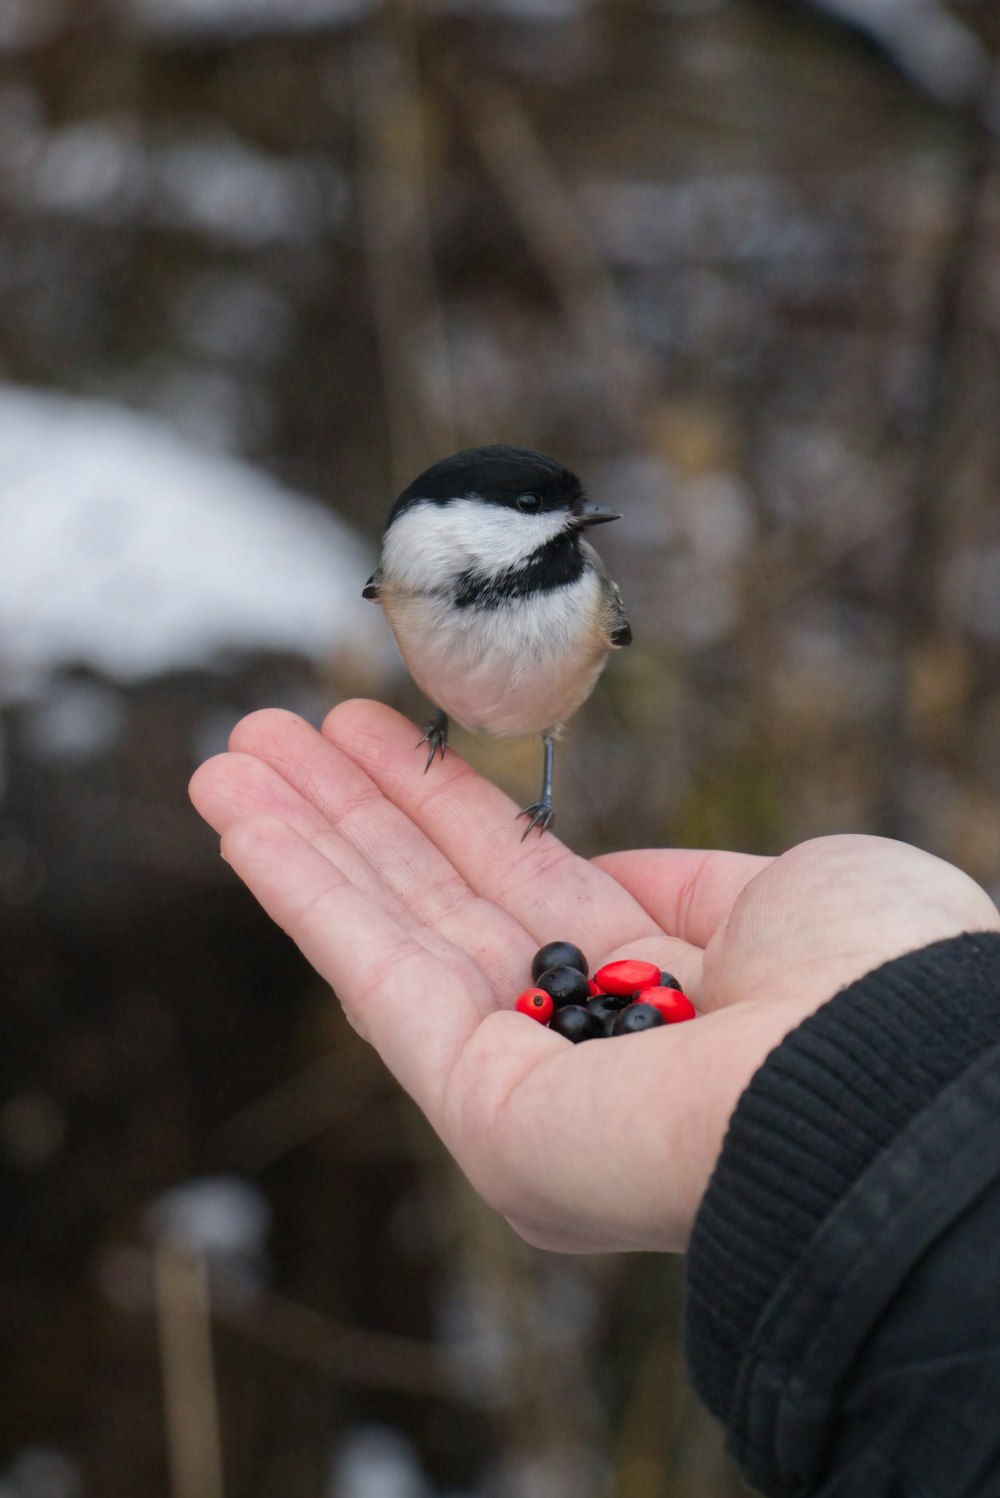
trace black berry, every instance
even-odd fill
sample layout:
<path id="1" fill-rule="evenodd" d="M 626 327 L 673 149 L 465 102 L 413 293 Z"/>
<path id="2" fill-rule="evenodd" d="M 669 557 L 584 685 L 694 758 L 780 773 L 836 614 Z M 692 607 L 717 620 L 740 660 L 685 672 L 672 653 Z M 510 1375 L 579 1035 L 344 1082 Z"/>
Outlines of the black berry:
<path id="1" fill-rule="evenodd" d="M 613 1021 L 610 1032 L 612 1036 L 636 1033 L 665 1024 L 664 1016 L 654 1006 L 640 1002 L 632 1004 L 620 1011 Z"/>
<path id="2" fill-rule="evenodd" d="M 660 986 L 674 989 L 678 991 L 683 991 L 682 986 L 678 980 L 671 974 L 665 970 L 661 970 L 660 975 Z"/>
<path id="3" fill-rule="evenodd" d="M 602 1028 L 595 1017 L 581 1005 L 569 1004 L 557 1009 L 550 1020 L 548 1028 L 575 1043 L 602 1036 Z"/>
<path id="4" fill-rule="evenodd" d="M 588 978 L 576 968 L 564 965 L 550 968 L 538 977 L 536 985 L 551 996 L 557 1009 L 567 1005 L 584 1005 L 590 997 L 590 988 Z"/>
<path id="5" fill-rule="evenodd" d="M 627 1000 L 616 996 L 608 995 L 600 995 L 589 1000 L 585 1006 L 589 1013 L 596 1019 L 604 1030 L 621 1009 L 627 1004 Z"/>
<path id="6" fill-rule="evenodd" d="M 541 974 L 554 967 L 572 967 L 586 976 L 588 972 L 587 960 L 581 950 L 573 944 L 565 941 L 553 941 L 542 947 L 534 956 L 531 967 L 532 980 L 537 982 Z"/>

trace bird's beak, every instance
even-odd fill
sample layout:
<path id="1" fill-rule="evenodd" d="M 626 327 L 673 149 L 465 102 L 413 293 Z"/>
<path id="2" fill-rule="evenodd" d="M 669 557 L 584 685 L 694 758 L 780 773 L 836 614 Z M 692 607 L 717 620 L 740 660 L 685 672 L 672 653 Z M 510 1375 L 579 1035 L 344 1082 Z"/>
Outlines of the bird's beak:
<path id="1" fill-rule="evenodd" d="M 619 513 L 604 509 L 595 504 L 589 503 L 583 506 L 582 510 L 572 515 L 570 523 L 574 528 L 579 529 L 616 520 L 622 517 Z"/>

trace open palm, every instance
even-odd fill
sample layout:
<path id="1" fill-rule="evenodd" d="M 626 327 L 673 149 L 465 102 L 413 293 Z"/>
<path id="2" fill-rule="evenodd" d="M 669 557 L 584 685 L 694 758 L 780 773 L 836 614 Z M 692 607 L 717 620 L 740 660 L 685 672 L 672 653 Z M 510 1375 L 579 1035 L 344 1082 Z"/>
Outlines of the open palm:
<path id="1" fill-rule="evenodd" d="M 416 1101 L 475 1186 L 530 1242 L 565 1251 L 683 1248 L 733 1108 L 754 1070 L 786 1032 L 842 986 L 888 957 L 965 929 L 999 929 L 1000 915 L 981 889 L 953 867 L 903 844 L 860 836 L 808 842 L 775 860 L 742 854 L 647 849 L 582 860 L 550 834 L 521 842 L 515 804 L 451 753 L 425 777 L 412 723 L 375 703 L 350 702 L 333 710 L 320 733 L 292 714 L 272 709 L 246 717 L 232 733 L 229 752 L 204 764 L 192 780 L 192 800 L 221 836 L 224 855 L 257 898 L 336 991 L 352 1022 Z M 594 966 L 621 955 L 646 957 L 676 974 L 702 1014 L 696 1022 L 577 1047 L 511 1009 L 537 947 L 556 937 L 578 942 Z"/>

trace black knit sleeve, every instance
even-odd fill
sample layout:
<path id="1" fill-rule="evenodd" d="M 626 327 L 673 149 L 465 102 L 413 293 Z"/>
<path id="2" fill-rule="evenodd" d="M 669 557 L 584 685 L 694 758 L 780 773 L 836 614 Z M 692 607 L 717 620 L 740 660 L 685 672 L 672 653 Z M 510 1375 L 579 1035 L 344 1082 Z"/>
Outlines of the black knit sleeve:
<path id="1" fill-rule="evenodd" d="M 929 1246 L 1000 1178 L 1000 934 L 968 934 L 898 958 L 852 984 L 786 1037 L 758 1070 L 737 1106 L 692 1235 L 688 1264 L 686 1347 L 691 1378 L 702 1399 L 727 1426 L 731 1448 L 750 1479 L 768 1495 L 820 1493 L 825 1461 L 837 1445 L 838 1420 L 885 1308 L 914 1274 Z M 814 1376 L 809 1370 L 823 1336 L 829 1338 Z M 1000 1283 L 993 1312 L 1000 1343 Z"/>

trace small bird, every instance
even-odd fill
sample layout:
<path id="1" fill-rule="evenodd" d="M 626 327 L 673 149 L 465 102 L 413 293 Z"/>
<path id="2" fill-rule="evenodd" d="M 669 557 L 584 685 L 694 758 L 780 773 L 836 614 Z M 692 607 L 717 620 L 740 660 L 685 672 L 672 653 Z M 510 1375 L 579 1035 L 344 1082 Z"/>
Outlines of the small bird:
<path id="1" fill-rule="evenodd" d="M 535 451 L 502 444 L 463 450 L 431 466 L 402 492 L 387 519 L 379 568 L 363 588 L 363 596 L 381 603 L 411 677 L 436 707 L 417 746 L 429 744 L 425 773 L 446 748 L 449 716 L 471 730 L 505 737 L 540 732 L 545 750 L 541 795 L 518 815 L 529 818 L 523 837 L 535 827 L 542 833 L 553 824 L 553 747 L 565 722 L 589 696 L 611 650 L 630 644 L 631 633 L 618 588 L 582 532 L 621 516 L 588 502 L 579 479 L 559 461 Z"/>

